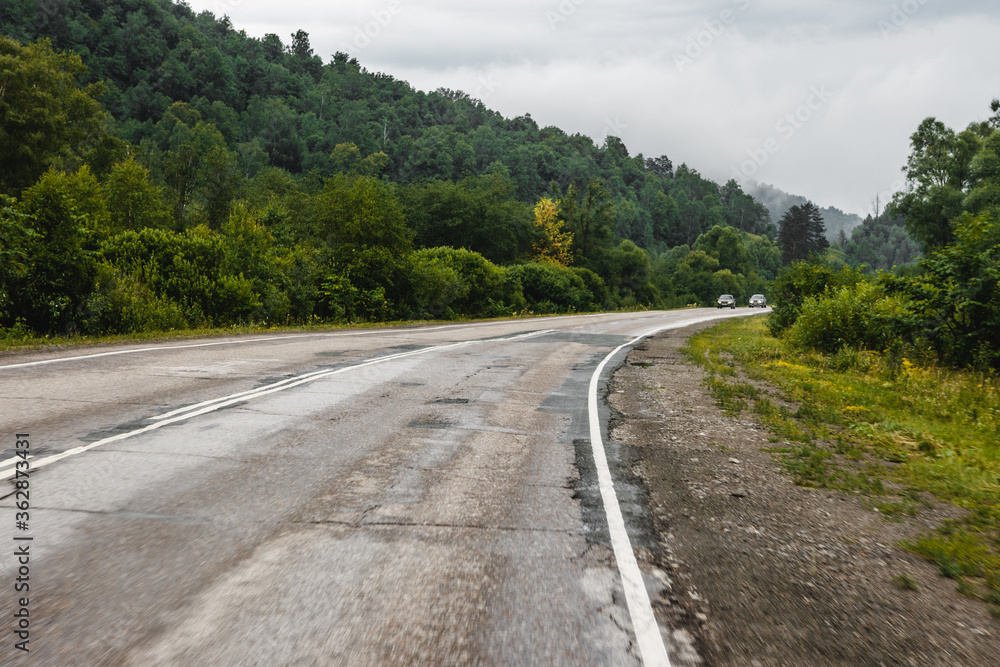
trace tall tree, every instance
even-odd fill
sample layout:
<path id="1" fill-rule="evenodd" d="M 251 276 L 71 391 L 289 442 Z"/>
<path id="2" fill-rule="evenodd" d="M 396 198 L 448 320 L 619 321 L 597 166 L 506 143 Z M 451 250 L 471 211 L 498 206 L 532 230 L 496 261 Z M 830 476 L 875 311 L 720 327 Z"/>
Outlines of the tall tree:
<path id="1" fill-rule="evenodd" d="M 646 170 L 662 178 L 673 178 L 674 169 L 672 161 L 664 154 L 656 158 L 647 158 L 645 164 Z"/>
<path id="2" fill-rule="evenodd" d="M 563 266 L 568 266 L 572 258 L 572 234 L 562 230 L 565 222 L 559 219 L 558 204 L 551 199 L 543 197 L 536 205 L 534 209 L 534 223 L 541 238 L 534 244 L 532 259 L 536 261 L 549 262 Z"/>
<path id="3" fill-rule="evenodd" d="M 988 131 L 987 124 L 973 124 L 959 135 L 935 118 L 926 118 L 911 137 L 911 153 L 903 170 L 907 178 L 908 190 L 896 195 L 889 209 L 891 215 L 904 217 L 907 230 L 921 245 L 925 254 L 954 242 L 953 220 L 962 213 L 965 194 L 973 179 L 972 161 L 979 150 L 984 133 Z"/>
<path id="4" fill-rule="evenodd" d="M 784 215 L 779 222 L 778 243 L 782 251 L 782 260 L 786 265 L 796 261 L 805 259 L 813 254 L 821 252 L 827 248 L 829 244 L 826 238 L 825 227 L 821 213 L 816 205 L 809 201 L 799 206 L 792 206 Z"/>
<path id="5" fill-rule="evenodd" d="M 69 167 L 78 165 L 82 154 L 99 143 L 106 134 L 102 124 L 105 114 L 96 99 L 104 92 L 100 84 L 81 87 L 79 82 L 88 71 L 78 55 L 54 52 L 49 41 L 45 40 L 24 46 L 9 38 L 0 37 L 0 191 L 16 194 L 36 181 L 50 166 Z"/>
<path id="6" fill-rule="evenodd" d="M 574 244 L 574 262 L 585 268 L 592 268 L 599 259 L 599 255 L 608 250 L 613 245 L 613 233 L 614 209 L 607 190 L 601 182 L 593 180 L 588 183 L 586 191 L 579 202 L 575 184 L 571 185 L 567 193 L 560 201 L 560 211 L 567 224 L 568 231 L 573 234 Z"/>

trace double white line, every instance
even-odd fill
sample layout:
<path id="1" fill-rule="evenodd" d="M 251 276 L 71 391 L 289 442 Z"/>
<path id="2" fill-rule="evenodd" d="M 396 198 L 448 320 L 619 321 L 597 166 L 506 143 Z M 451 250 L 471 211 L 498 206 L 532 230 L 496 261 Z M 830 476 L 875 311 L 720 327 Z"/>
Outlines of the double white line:
<path id="1" fill-rule="evenodd" d="M 465 346 L 475 343 L 515 341 L 550 334 L 556 330 L 544 330 L 506 338 L 496 338 L 465 341 L 383 356 L 340 369 L 315 371 L 260 387 L 177 409 L 151 418 L 152 423 L 142 428 L 113 436 L 50 456 L 32 461 L 31 467 L 33 471 L 72 456 L 83 453 L 101 446 L 157 430 L 165 426 L 213 412 L 232 405 L 283 391 L 322 379 L 363 368 L 396 360 Z M 0 480 L 15 476 L 15 467 L 21 457 L 14 457 L 0 462 Z"/>

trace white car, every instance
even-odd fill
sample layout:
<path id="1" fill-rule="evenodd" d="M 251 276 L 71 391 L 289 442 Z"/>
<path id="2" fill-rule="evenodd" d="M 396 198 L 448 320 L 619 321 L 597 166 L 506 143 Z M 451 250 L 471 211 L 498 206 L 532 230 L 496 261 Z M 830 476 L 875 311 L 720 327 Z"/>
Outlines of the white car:
<path id="1" fill-rule="evenodd" d="M 766 297 L 762 294 L 756 294 L 751 296 L 749 302 L 749 307 L 752 308 L 756 307 L 765 308 L 767 307 Z"/>

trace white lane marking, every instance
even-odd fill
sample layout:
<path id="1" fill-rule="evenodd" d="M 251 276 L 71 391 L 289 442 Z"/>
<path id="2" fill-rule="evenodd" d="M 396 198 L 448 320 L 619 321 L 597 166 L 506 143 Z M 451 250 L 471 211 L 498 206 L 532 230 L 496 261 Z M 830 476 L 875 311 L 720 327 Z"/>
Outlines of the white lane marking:
<path id="1" fill-rule="evenodd" d="M 169 419 L 181 414 L 189 413 L 207 406 L 236 399 L 249 400 L 272 389 L 293 383 L 297 385 L 308 379 L 317 379 L 313 376 L 325 376 L 335 373 L 329 370 L 320 370 L 279 381 L 272 384 L 187 406 L 159 415 L 149 418 L 154 421 Z M 501 341 L 523 339 L 551 333 L 555 330 L 547 330 L 543 331 L 531 332 L 512 337 L 496 339 L 486 339 L 490 341 Z M 378 358 L 379 363 L 409 356 L 421 351 L 412 351 L 383 356 Z M 346 368 L 357 368 L 368 364 L 363 364 L 352 366 Z M 470 344 L 478 341 L 466 341 L 460 344 Z M 440 347 L 426 349 L 444 349 Z M 338 372 L 345 370 L 341 368 Z"/>
<path id="2" fill-rule="evenodd" d="M 17 456 L 11 458 L 0 462 L 0 469 L 13 465 L 15 465 L 18 461 L 34 459 L 36 457 L 33 455 L 28 455 L 25 460 L 21 457 Z"/>
<path id="3" fill-rule="evenodd" d="M 591 445 L 597 471 L 600 491 L 607 518 L 612 545 L 625 593 L 627 603 L 643 664 L 648 667 L 669 667 L 670 662 L 625 526 L 619 503 L 615 493 L 601 434 L 601 424 L 598 411 L 597 396 L 600 374 L 613 356 L 636 341 L 632 341 L 617 348 L 600 363 L 591 378 L 588 400 Z"/>
<path id="4" fill-rule="evenodd" d="M 257 388 L 205 401 L 200 403 L 182 407 L 163 414 L 151 417 L 152 422 L 170 418 L 180 414 L 190 412 L 203 407 L 236 398 L 248 399 L 265 390 L 278 387 L 316 376 L 328 374 L 330 369 L 326 369 L 308 373 L 290 378 Z M 408 353 L 399 353 L 378 358 L 382 361 L 386 361 L 406 355 Z"/>
<path id="5" fill-rule="evenodd" d="M 404 328 L 388 328 L 369 331 L 333 333 L 299 334 L 242 340 L 231 340 L 206 343 L 140 348 L 59 358 L 5 365 L 0 365 L 0 371 L 21 368 L 129 354 L 180 349 L 186 349 L 226 345 L 235 345 L 282 340 L 323 337 L 328 338 L 366 336 L 381 334 L 386 335 L 396 335 L 411 334 L 448 329 L 458 330 L 478 327 L 520 323 L 525 320 L 507 320 L 479 323 L 444 325 L 432 327 Z M 560 316 L 546 319 L 550 321 L 558 319 L 569 319 L 613 315 L 617 313 L 598 313 L 585 315 Z"/>
<path id="6" fill-rule="evenodd" d="M 104 357 L 147 352 L 178 349 L 185 349 L 224 345 L 235 345 L 303 337 L 307 337 L 311 335 L 298 335 L 244 340 L 238 341 L 226 341 L 210 343 L 142 348 L 114 351 L 69 357 L 64 357 L 45 360 L 0 366 L 0 370 L 21 368 Z M 365 335 L 361 333 L 356 335 Z"/>
<path id="7" fill-rule="evenodd" d="M 311 382 L 361 368 L 379 364 L 389 361 L 484 342 L 505 342 L 547 335 L 555 330 L 533 331 L 512 337 L 464 341 L 452 344 L 428 347 L 418 350 L 379 357 L 365 362 L 334 370 L 314 372 L 247 392 L 243 392 L 174 411 L 174 417 L 162 419 L 142 428 L 110 437 L 54 455 L 36 460 L 31 467 L 33 471 L 69 457 L 83 453 L 101 446 L 153 431 L 173 423 L 210 413 L 231 405 L 255 398 L 276 393 Z M 0 472 L 1 478 L 8 478 L 14 474 L 13 470 Z M 0 468 L 16 463 L 18 458 L 4 461 Z"/>
<path id="8" fill-rule="evenodd" d="M 597 471 L 600 491 L 609 527 L 610 536 L 643 664 L 648 667 L 670 667 L 670 661 L 651 604 L 626 528 L 614 487 L 603 442 L 598 407 L 598 392 L 601 373 L 614 356 L 623 350 L 656 333 L 670 329 L 681 328 L 716 319 L 729 319 L 732 315 L 717 315 L 660 326 L 620 346 L 605 357 L 595 370 L 589 386 L 588 405 L 591 443 Z"/>

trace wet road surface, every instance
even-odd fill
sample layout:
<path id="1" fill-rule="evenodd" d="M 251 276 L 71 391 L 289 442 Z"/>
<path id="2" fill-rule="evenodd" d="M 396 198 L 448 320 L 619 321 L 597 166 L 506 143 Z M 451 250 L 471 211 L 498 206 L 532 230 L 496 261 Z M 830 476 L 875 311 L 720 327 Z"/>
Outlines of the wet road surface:
<path id="1" fill-rule="evenodd" d="M 9 354 L 0 357 L 0 472 L 10 478 L 16 464 L 15 433 L 31 434 L 30 530 L 16 531 L 13 480 L 4 481 L 6 496 L 0 504 L 0 539 L 30 536 L 30 664 L 264 664 L 638 664 L 641 657 L 604 517 L 583 507 L 579 458 L 588 437 L 587 388 L 597 365 L 615 348 L 654 329 L 711 317 L 744 315 L 710 310 L 580 316 L 466 325 L 264 336 Z M 17 611 L 17 561 L 11 556 L 0 561 L 0 608 Z M 0 639 L 0 663 L 17 654 L 12 630 Z M 623 486 L 626 526 L 634 510 Z M 656 577 L 642 572 L 652 596 Z"/>

